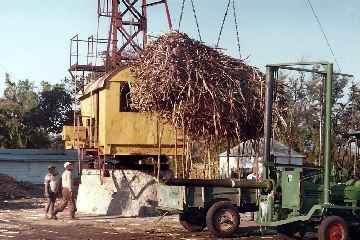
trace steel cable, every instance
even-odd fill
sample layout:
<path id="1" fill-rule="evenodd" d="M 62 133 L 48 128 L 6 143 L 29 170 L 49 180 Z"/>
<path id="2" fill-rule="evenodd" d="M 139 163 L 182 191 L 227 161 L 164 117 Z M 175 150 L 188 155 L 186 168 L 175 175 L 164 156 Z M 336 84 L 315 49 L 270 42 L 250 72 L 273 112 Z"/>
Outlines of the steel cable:
<path id="1" fill-rule="evenodd" d="M 228 0 L 228 3 L 226 8 L 225 15 L 224 15 L 220 30 L 217 41 L 216 48 L 218 48 L 220 41 L 224 26 L 228 13 L 231 1 L 232 0 Z"/>
<path id="2" fill-rule="evenodd" d="M 236 31 L 237 42 L 239 54 L 239 58 L 241 58 L 241 50 L 240 39 L 238 25 L 237 16 L 236 11 L 235 0 L 232 1 L 233 9 L 234 19 Z"/>
<path id="3" fill-rule="evenodd" d="M 182 21 L 184 10 L 184 8 L 186 0 L 183 0 L 182 3 L 180 15 L 178 26 L 178 30 L 180 33 L 180 29 Z"/>
<path id="4" fill-rule="evenodd" d="M 334 51 L 327 36 L 319 18 L 310 0 L 304 0 L 305 2 L 310 8 L 317 22 L 321 32 L 331 53 L 338 68 L 339 72 L 341 72 L 341 68 L 338 62 Z"/>
<path id="5" fill-rule="evenodd" d="M 202 40 L 199 24 L 198 19 L 196 13 L 195 7 L 194 4 L 194 0 L 191 0 L 192 7 L 193 13 L 195 20 L 197 28 L 199 39 L 201 43 L 202 41 Z"/>

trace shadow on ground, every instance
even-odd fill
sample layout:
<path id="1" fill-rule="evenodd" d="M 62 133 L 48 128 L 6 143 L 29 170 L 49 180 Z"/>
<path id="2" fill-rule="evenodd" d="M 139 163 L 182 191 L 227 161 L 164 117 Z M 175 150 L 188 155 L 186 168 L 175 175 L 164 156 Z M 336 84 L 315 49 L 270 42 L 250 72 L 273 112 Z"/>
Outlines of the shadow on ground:
<path id="1" fill-rule="evenodd" d="M 44 202 L 42 198 L 39 198 L 38 201 L 34 201 L 34 197 L 33 199 L 21 199 L 9 201 L 5 200 L 0 202 L 0 210 L 10 210 L 29 209 L 36 209 L 43 208 L 44 204 Z"/>

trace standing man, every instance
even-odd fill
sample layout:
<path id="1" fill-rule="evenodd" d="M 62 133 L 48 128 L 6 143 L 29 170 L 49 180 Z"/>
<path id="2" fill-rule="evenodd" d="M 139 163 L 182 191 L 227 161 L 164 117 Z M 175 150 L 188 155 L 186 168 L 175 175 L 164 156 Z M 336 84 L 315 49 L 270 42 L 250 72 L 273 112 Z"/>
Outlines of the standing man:
<path id="1" fill-rule="evenodd" d="M 76 206 L 75 203 L 73 191 L 73 184 L 72 173 L 73 167 L 71 163 L 67 161 L 64 165 L 65 170 L 62 175 L 62 199 L 60 204 L 56 208 L 54 212 L 54 216 L 56 217 L 57 212 L 62 212 L 69 204 L 69 211 L 71 219 L 75 219 Z"/>
<path id="2" fill-rule="evenodd" d="M 247 193 L 250 201 L 250 203 L 256 203 L 257 190 L 251 189 L 249 189 Z M 251 174 L 247 175 L 247 180 L 251 180 L 254 181 L 258 180 L 258 174 L 257 167 L 253 167 Z M 255 214 L 256 213 L 252 212 L 250 214 L 250 220 L 253 221 L 255 220 Z"/>
<path id="3" fill-rule="evenodd" d="M 54 208 L 56 200 L 56 198 L 59 192 L 60 188 L 60 176 L 56 170 L 57 169 L 53 166 L 51 164 L 48 168 L 48 173 L 45 177 L 44 182 L 44 190 L 45 196 L 47 199 L 47 203 L 45 207 L 45 218 L 48 219 L 48 214 L 50 209 L 50 218 L 52 219 L 56 218 L 54 214 Z"/>

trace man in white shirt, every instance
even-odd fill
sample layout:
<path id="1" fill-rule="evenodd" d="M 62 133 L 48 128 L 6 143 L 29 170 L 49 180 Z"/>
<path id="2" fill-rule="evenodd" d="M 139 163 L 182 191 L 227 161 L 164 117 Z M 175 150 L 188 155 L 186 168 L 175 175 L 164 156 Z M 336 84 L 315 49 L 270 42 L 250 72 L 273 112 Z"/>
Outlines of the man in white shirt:
<path id="1" fill-rule="evenodd" d="M 72 173 L 73 167 L 71 163 L 67 161 L 64 165 L 65 170 L 62 175 L 62 199 L 60 204 L 56 208 L 54 212 L 55 219 L 58 212 L 62 212 L 69 204 L 69 211 L 71 219 L 75 218 L 76 207 L 73 192 L 73 184 Z"/>
<path id="2" fill-rule="evenodd" d="M 46 220 L 48 217 L 49 209 L 50 211 L 51 218 L 54 218 L 54 208 L 57 196 L 59 194 L 60 188 L 60 184 L 61 178 L 57 171 L 55 167 L 50 165 L 48 168 L 48 173 L 45 177 L 44 182 L 44 192 L 45 196 L 47 199 L 47 203 L 45 207 L 45 216 Z"/>
<path id="3" fill-rule="evenodd" d="M 252 174 L 247 175 L 247 180 L 253 180 L 253 181 L 257 180 L 257 174 L 254 172 L 250 173 Z"/>

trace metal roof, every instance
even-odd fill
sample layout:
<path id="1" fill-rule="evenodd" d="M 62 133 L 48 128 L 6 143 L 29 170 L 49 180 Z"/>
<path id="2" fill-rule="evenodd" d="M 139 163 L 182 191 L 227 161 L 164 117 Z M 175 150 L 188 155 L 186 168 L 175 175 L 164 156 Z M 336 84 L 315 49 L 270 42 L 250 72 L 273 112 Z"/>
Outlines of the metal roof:
<path id="1" fill-rule="evenodd" d="M 92 92 L 94 92 L 99 89 L 104 87 L 106 80 L 110 78 L 114 73 L 115 72 L 109 72 L 99 78 L 95 81 L 87 85 L 84 90 L 84 95 L 86 95 Z"/>
<path id="2" fill-rule="evenodd" d="M 123 66 L 121 66 L 112 71 L 105 73 L 105 74 L 94 81 L 90 83 L 85 87 L 83 95 L 80 97 L 83 97 L 93 92 L 95 92 L 104 87 L 106 82 L 109 80 L 119 72 L 123 71 L 125 69 L 129 67 L 125 65 Z"/>
<path id="3" fill-rule="evenodd" d="M 0 161 L 57 161 L 61 162 L 68 161 L 77 161 L 77 154 L 76 150 L 60 150 L 38 149 L 0 149 Z"/>

